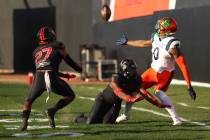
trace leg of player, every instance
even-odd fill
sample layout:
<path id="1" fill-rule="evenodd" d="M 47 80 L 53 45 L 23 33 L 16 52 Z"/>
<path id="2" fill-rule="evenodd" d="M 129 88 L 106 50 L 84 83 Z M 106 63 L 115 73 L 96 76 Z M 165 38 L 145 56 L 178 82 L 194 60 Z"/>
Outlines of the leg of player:
<path id="1" fill-rule="evenodd" d="M 63 80 L 56 75 L 56 73 L 50 73 L 50 82 L 52 83 L 50 83 L 52 91 L 53 92 L 58 95 L 63 96 L 63 99 L 60 99 L 53 107 L 48 109 L 46 112 L 49 120 L 49 124 L 51 128 L 55 128 L 55 124 L 54 117 L 57 111 L 63 108 L 72 102 L 75 98 L 75 94 L 71 87 Z"/>
<path id="2" fill-rule="evenodd" d="M 31 104 L 28 102 L 26 100 L 23 106 L 22 119 L 22 123 L 20 127 L 20 130 L 23 131 L 27 129 L 29 116 L 31 111 Z"/>
<path id="3" fill-rule="evenodd" d="M 105 99 L 104 98 L 104 93 L 106 92 L 102 92 L 100 93 L 96 96 L 95 101 L 93 106 L 89 117 L 87 121 L 87 124 L 94 124 L 103 123 L 103 119 L 105 115 L 111 107 L 110 105 L 107 105 L 107 103 Z"/>
<path id="4" fill-rule="evenodd" d="M 31 111 L 31 107 L 33 103 L 43 92 L 44 91 L 43 86 L 44 85 L 42 80 L 41 80 L 40 76 L 38 76 L 36 75 L 32 85 L 28 94 L 26 98 L 23 106 L 22 119 L 22 123 L 20 127 L 20 130 L 23 131 L 27 129 L 29 116 Z"/>
<path id="5" fill-rule="evenodd" d="M 54 107 L 48 109 L 46 112 L 47 115 L 49 120 L 49 124 L 51 128 L 55 128 L 55 123 L 54 118 L 55 114 L 58 110 L 63 108 L 74 100 L 75 96 L 70 96 L 72 97 L 67 96 L 65 97 L 64 98 L 59 100 Z"/>
<path id="6" fill-rule="evenodd" d="M 117 123 L 128 120 L 129 118 L 132 107 L 132 105 L 135 103 L 130 103 L 126 102 L 125 105 L 124 113 L 119 116 L 116 120 Z"/>
<path id="7" fill-rule="evenodd" d="M 173 121 L 173 125 L 178 125 L 182 124 L 182 122 L 180 118 L 177 114 L 173 105 L 171 102 L 171 101 L 164 91 L 158 90 L 157 91 L 156 89 L 155 94 L 160 100 L 163 104 L 166 104 L 171 106 L 170 108 L 166 107 L 166 109 L 170 115 Z"/>
<path id="8" fill-rule="evenodd" d="M 121 99 L 117 99 L 119 100 L 116 100 L 112 107 L 106 114 L 104 117 L 103 121 L 104 123 L 113 124 L 115 123 L 121 109 L 121 104 L 122 100 Z"/>

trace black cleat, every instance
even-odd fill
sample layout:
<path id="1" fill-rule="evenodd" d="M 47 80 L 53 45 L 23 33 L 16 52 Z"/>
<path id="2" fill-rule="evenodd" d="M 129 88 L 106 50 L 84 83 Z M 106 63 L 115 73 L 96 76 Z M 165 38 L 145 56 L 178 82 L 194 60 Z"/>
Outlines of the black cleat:
<path id="1" fill-rule="evenodd" d="M 76 123 L 86 123 L 88 119 L 87 115 L 86 117 L 84 113 L 80 113 L 79 115 L 75 117 L 73 121 Z"/>
<path id="2" fill-rule="evenodd" d="M 21 126 L 20 126 L 19 130 L 21 131 L 25 131 L 26 130 L 28 125 L 28 121 L 24 119 Z"/>
<path id="3" fill-rule="evenodd" d="M 51 128 L 55 128 L 55 123 L 54 118 L 56 111 L 55 109 L 51 108 L 46 111 L 46 112 L 49 122 L 49 124 Z"/>

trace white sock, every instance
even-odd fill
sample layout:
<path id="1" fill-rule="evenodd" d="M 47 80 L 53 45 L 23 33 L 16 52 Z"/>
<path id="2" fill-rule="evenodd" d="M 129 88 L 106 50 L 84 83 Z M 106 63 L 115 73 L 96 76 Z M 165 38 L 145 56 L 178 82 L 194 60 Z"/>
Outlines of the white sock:
<path id="1" fill-rule="evenodd" d="M 158 90 L 154 92 L 156 93 L 155 94 L 160 100 L 163 104 L 170 105 L 171 107 L 170 108 L 168 107 L 164 108 L 167 110 L 171 117 L 173 121 L 177 121 L 175 120 L 179 119 L 179 117 L 176 112 L 174 107 L 171 101 L 164 91 Z"/>
<path id="2" fill-rule="evenodd" d="M 134 103 L 126 102 L 125 101 L 125 106 L 124 115 L 128 117 L 130 116 L 130 114 L 132 106 Z"/>

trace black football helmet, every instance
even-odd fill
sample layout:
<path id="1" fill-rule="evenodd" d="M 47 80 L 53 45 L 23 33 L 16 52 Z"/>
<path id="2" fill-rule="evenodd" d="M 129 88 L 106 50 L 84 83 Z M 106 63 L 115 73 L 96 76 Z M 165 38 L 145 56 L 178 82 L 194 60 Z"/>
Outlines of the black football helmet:
<path id="1" fill-rule="evenodd" d="M 120 62 L 120 66 L 119 71 L 125 78 L 129 79 L 136 76 L 137 74 L 137 66 L 135 62 L 131 59 L 126 58 L 124 59 Z"/>
<path id="2" fill-rule="evenodd" d="M 37 34 L 37 37 L 40 45 L 45 44 L 47 44 L 55 40 L 56 40 L 56 36 L 54 30 L 51 28 L 46 26 L 41 28 L 40 29 Z"/>

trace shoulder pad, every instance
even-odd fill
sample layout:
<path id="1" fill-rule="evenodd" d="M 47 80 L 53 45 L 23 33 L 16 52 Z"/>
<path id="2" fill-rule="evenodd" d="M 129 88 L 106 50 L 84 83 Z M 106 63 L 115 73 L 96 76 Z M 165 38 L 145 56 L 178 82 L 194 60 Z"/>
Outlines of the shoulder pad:
<path id="1" fill-rule="evenodd" d="M 154 32 L 153 34 L 152 32 L 151 39 L 152 43 L 154 40 L 154 38 L 156 34 L 156 32 Z"/>
<path id="2" fill-rule="evenodd" d="M 169 40 L 166 46 L 166 49 L 167 51 L 172 48 L 179 47 L 180 47 L 180 41 L 178 39 L 174 38 L 170 40 Z"/>

